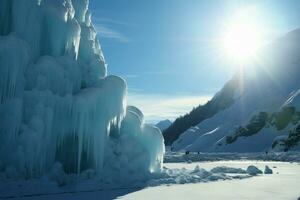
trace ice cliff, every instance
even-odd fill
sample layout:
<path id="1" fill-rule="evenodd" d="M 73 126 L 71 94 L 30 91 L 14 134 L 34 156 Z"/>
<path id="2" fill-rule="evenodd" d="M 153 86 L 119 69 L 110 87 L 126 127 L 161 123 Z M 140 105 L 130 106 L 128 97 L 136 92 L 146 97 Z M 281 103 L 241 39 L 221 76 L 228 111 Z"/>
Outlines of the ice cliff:
<path id="1" fill-rule="evenodd" d="M 145 177 L 148 173 L 160 171 L 162 165 L 164 149 L 163 138 L 159 129 L 144 124 L 142 112 L 138 108 L 126 105 L 126 82 L 120 77 L 108 75 L 105 61 L 98 41 L 96 32 L 91 20 L 91 15 L 88 8 L 89 0 L 0 0 L 0 142 L 0 171 L 6 171 L 25 178 L 39 177 L 48 172 L 54 165 L 61 164 L 66 173 L 80 173 L 85 170 L 92 169 L 97 175 L 111 179 L 133 174 L 132 178 Z"/>

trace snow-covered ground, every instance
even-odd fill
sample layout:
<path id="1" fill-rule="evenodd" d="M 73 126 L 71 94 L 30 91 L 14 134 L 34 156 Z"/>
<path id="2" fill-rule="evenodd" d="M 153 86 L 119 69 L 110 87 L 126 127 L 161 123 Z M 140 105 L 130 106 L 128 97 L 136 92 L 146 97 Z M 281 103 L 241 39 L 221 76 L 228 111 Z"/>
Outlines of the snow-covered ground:
<path id="1" fill-rule="evenodd" d="M 178 185 L 153 187 L 125 195 L 120 199 L 211 199 L 209 200 L 218 199 L 226 199 L 230 200 L 237 199 L 241 200 L 244 199 L 261 199 L 268 200 L 266 199 L 279 200 L 296 200 L 300 195 L 300 164 L 298 163 L 279 162 L 261 161 L 218 161 L 214 162 L 208 162 L 185 164 L 187 163 L 170 163 L 165 165 L 171 168 L 185 167 L 186 168 L 192 168 L 197 164 L 206 169 L 210 169 L 216 166 L 224 165 L 232 167 L 245 168 L 249 165 L 253 164 L 262 170 L 266 164 L 271 167 L 274 173 L 270 175 L 264 175 L 253 177 L 248 179 L 225 181 L 221 181 L 205 183 Z"/>
<path id="2" fill-rule="evenodd" d="M 167 151 L 165 152 L 164 159 L 164 163 L 190 162 L 216 161 L 227 160 L 227 161 L 234 160 L 251 160 L 272 161 L 297 162 L 300 162 L 300 153 L 299 151 L 277 152 L 273 152 L 267 153 L 263 152 L 257 153 L 202 153 L 190 152 L 189 154 L 185 154 L 185 152 L 173 152 L 169 151 L 169 149 L 167 146 Z"/>
<path id="3" fill-rule="evenodd" d="M 133 182 L 129 182 L 130 178 L 136 174 L 131 173 L 129 177 L 120 177 L 118 181 L 114 180 L 108 182 L 107 179 L 101 179 L 101 176 L 94 176 L 86 172 L 78 176 L 74 174 L 65 175 L 56 173 L 50 176 L 46 176 L 36 179 L 16 179 L 8 177 L 8 173 L 4 174 L 0 173 L 0 199 L 33 197 L 48 196 L 52 196 L 66 194 L 77 194 L 104 191 L 118 191 L 122 188 L 131 190 L 135 190 L 145 188 L 152 186 L 183 184 L 192 183 L 209 182 L 223 180 L 243 179 L 251 177 L 263 172 L 254 166 L 247 167 L 247 170 L 238 168 L 218 167 L 211 170 L 206 170 L 196 165 L 189 169 L 179 166 L 179 168 L 175 167 L 167 167 L 167 164 L 161 172 L 149 174 L 148 179 L 140 179 Z"/>
<path id="4" fill-rule="evenodd" d="M 239 160 L 235 161 L 215 161 L 211 162 L 175 163 L 166 163 L 165 167 L 169 169 L 179 169 L 194 170 L 197 166 L 197 165 L 209 171 L 213 168 L 219 166 L 223 166 L 246 169 L 250 165 L 254 165 L 263 171 L 266 165 L 270 167 L 273 171 L 273 174 L 264 174 L 245 179 L 223 180 L 218 181 L 184 184 L 164 184 L 159 186 L 142 188 L 143 187 L 138 187 L 115 189 L 101 190 L 81 192 L 71 192 L 62 194 L 29 196 L 15 199 L 26 199 L 35 200 L 39 199 L 46 200 L 53 199 L 62 200 L 103 199 L 172 199 L 231 199 L 270 199 L 274 200 L 279 199 L 285 200 L 292 199 L 294 200 L 300 197 L 300 191 L 299 187 L 300 183 L 300 163 L 292 162 L 260 161 Z"/>

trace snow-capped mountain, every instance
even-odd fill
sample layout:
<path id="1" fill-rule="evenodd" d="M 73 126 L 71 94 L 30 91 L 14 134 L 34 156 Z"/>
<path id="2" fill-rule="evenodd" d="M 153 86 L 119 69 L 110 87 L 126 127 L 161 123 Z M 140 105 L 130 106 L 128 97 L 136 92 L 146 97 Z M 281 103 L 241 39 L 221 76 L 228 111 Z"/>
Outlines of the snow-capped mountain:
<path id="1" fill-rule="evenodd" d="M 298 149 L 300 137 L 300 124 L 299 120 L 300 116 L 300 101 L 299 97 L 300 81 L 300 30 L 296 30 L 289 33 L 280 39 L 260 50 L 256 59 L 246 65 L 241 72 L 232 78 L 229 82 L 235 82 L 231 98 L 232 102 L 225 109 L 220 109 L 211 116 L 206 118 L 196 125 L 183 132 L 179 137 L 172 145 L 172 150 L 205 151 L 236 152 L 254 152 L 258 151 Z M 224 88 L 213 97 L 212 102 L 221 97 L 220 94 L 224 93 Z"/>
<path id="2" fill-rule="evenodd" d="M 220 111 L 224 110 L 231 105 L 234 101 L 234 99 L 238 97 L 239 89 L 239 83 L 240 77 L 236 75 L 236 76 L 226 83 L 220 92 L 219 92 L 209 101 L 204 105 L 200 105 L 192 110 L 192 111 L 184 116 L 178 118 L 163 132 L 166 144 L 169 145 L 173 143 L 177 138 L 178 140 L 179 135 L 191 127 L 195 126 L 204 120 L 209 118 L 213 116 Z M 189 130 L 193 132 L 193 129 Z"/>
<path id="3" fill-rule="evenodd" d="M 161 170 L 164 148 L 162 135 L 159 129 L 148 125 L 144 125 L 143 114 L 138 108 L 126 105 L 126 83 L 122 78 L 107 74 L 107 68 L 94 26 L 91 21 L 91 16 L 88 6 L 89 0 L 0 0 L 0 138 L 0 172 L 5 171 L 17 178 L 25 178 L 40 177 L 52 171 L 61 173 L 65 172 L 78 174 L 86 170 L 93 170 L 98 176 L 114 181 L 114 177 L 118 180 L 126 181 L 147 176 L 151 172 Z M 128 174 L 136 175 L 128 178 Z M 122 174 L 127 178 L 121 179 Z"/>
<path id="4" fill-rule="evenodd" d="M 168 128 L 172 123 L 169 119 L 165 119 L 167 120 L 163 120 L 157 123 L 155 126 L 161 130 L 162 132 Z"/>

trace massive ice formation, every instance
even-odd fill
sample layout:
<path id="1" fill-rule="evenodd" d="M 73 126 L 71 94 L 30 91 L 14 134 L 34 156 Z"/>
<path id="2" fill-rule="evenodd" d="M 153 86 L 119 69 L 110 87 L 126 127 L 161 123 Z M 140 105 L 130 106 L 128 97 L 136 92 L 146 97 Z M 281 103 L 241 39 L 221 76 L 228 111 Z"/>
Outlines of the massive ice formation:
<path id="1" fill-rule="evenodd" d="M 144 177 L 149 173 L 159 171 L 161 167 L 164 148 L 162 135 L 158 129 L 144 124 L 142 112 L 133 106 L 126 107 L 126 83 L 122 78 L 115 76 L 108 76 L 105 62 L 88 9 L 88 0 L 0 0 L 0 117 L 0 170 L 13 171 L 21 177 L 38 177 L 48 172 L 57 162 L 61 163 L 65 171 L 71 173 L 78 173 L 87 169 L 92 169 L 101 177 L 117 177 L 131 173 Z"/>

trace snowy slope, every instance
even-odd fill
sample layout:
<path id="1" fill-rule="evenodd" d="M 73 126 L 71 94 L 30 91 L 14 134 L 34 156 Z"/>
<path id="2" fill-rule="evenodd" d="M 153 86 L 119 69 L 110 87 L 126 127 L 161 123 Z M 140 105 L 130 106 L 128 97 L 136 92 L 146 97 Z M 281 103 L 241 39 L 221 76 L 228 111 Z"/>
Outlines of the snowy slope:
<path id="1" fill-rule="evenodd" d="M 281 113 L 285 116 L 282 110 L 285 107 L 293 107 L 293 117 L 297 119 L 300 109 L 299 105 L 300 73 L 300 30 L 296 30 L 287 34 L 287 35 L 262 49 L 259 54 L 258 58 L 251 63 L 247 64 L 240 76 L 243 77 L 238 87 L 242 89 L 232 105 L 228 108 L 207 119 L 181 134 L 179 138 L 172 144 L 173 150 L 178 150 L 183 149 L 191 151 L 249 152 L 264 151 L 272 148 L 274 139 L 278 136 L 287 135 L 299 125 L 299 119 L 289 121 L 284 128 L 279 128 L 271 122 L 286 119 L 280 119 Z M 266 117 L 263 119 L 264 113 Z M 296 137 L 294 136 L 294 142 Z"/>
<path id="2" fill-rule="evenodd" d="M 199 123 L 211 117 L 232 105 L 236 99 L 240 97 L 241 90 L 239 86 L 240 78 L 237 73 L 233 78 L 224 85 L 221 91 L 220 91 L 209 101 L 205 105 L 200 105 L 192 110 L 191 112 L 183 116 L 181 116 L 174 121 L 169 128 L 165 129 L 163 133 L 165 140 L 166 145 L 170 145 L 178 138 L 180 134 L 190 128 L 195 126 Z"/>
<path id="3" fill-rule="evenodd" d="M 160 171 L 164 149 L 163 140 L 160 130 L 152 126 L 144 125 L 143 115 L 138 108 L 126 106 L 127 83 L 121 78 L 113 75 L 107 76 L 106 64 L 88 8 L 89 0 L 0 0 L 0 138 L 0 171 L 4 171 L 11 178 L 27 178 L 40 177 L 47 174 L 60 183 L 64 173 L 80 173 L 86 170 L 91 170 L 98 176 L 112 181 L 132 174 L 137 175 L 129 177 L 133 179 L 145 177 L 150 173 Z"/>

